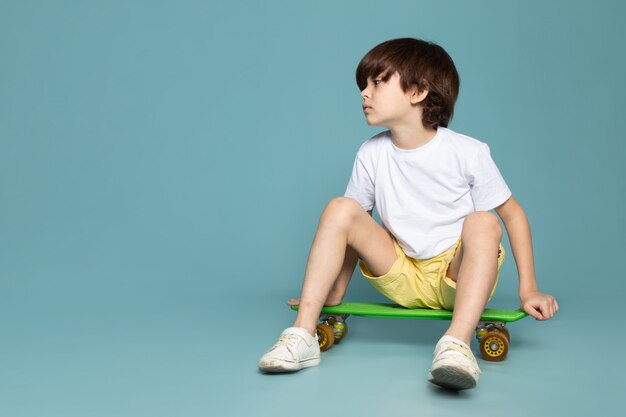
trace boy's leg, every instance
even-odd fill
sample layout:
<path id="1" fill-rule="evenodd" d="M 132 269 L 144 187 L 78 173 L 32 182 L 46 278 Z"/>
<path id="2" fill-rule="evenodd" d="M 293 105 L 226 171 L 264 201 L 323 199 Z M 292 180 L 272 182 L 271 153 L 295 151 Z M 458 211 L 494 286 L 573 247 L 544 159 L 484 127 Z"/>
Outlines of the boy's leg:
<path id="1" fill-rule="evenodd" d="M 461 247 L 453 259 L 447 272 L 447 276 L 456 281 L 456 291 L 453 318 L 449 328 L 437 344 L 429 379 L 432 383 L 456 390 L 474 388 L 479 378 L 480 370 L 470 347 L 471 337 L 488 300 L 497 276 L 497 257 L 502 231 L 497 217 L 491 213 L 483 211 L 473 213 L 465 219 L 461 239 Z"/>
<path id="2" fill-rule="evenodd" d="M 342 298 L 359 255 L 366 261 L 372 272 L 384 275 L 392 266 L 396 259 L 396 254 L 393 242 L 388 233 L 371 218 L 354 199 L 346 198 L 336 198 L 331 201 L 323 212 L 311 249 L 306 269 L 297 318 L 293 326 L 284 331 L 275 345 L 262 356 L 259 362 L 259 369 L 265 372 L 283 372 L 294 371 L 319 364 L 320 358 L 320 350 L 315 333 L 318 318 L 324 302 L 333 297 Z"/>
<path id="3" fill-rule="evenodd" d="M 469 345 L 472 335 L 489 298 L 497 277 L 498 250 L 502 235 L 502 229 L 496 216 L 492 213 L 483 211 L 470 214 L 464 221 L 461 239 L 461 247 L 451 262 L 447 276 L 456 282 L 456 292 L 453 317 L 449 328 L 446 333 L 464 342 Z"/>
<path id="4" fill-rule="evenodd" d="M 354 200 L 349 198 L 341 197 L 332 200 L 325 209 L 320 219 L 317 231 L 312 244 L 305 272 L 298 313 L 293 326 L 305 328 L 314 336 L 320 312 L 332 289 L 342 297 L 355 265 L 357 255 L 363 259 L 374 274 L 383 275 L 388 272 L 397 257 L 391 236 Z"/>
<path id="5" fill-rule="evenodd" d="M 323 306 L 334 306 L 340 304 L 342 301 L 352 276 L 358 260 L 358 255 L 354 249 L 348 246 L 345 253 L 343 266 Z M 300 304 L 300 298 L 288 300 L 288 305 L 292 306 Z"/>
<path id="6" fill-rule="evenodd" d="M 345 253 L 343 266 L 332 288 L 326 301 L 326 305 L 336 305 L 341 303 L 355 268 L 358 261 L 358 254 L 352 247 L 348 246 Z"/>

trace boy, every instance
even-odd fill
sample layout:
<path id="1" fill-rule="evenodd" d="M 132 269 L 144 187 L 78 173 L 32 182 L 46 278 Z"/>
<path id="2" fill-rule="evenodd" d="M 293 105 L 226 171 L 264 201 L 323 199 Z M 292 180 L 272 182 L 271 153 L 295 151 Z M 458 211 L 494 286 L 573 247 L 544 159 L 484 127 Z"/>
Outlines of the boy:
<path id="1" fill-rule="evenodd" d="M 538 320 L 550 319 L 558 309 L 556 299 L 538 290 L 534 271 L 530 228 L 524 212 L 514 198 L 491 157 L 487 144 L 447 129 L 459 91 L 459 78 L 453 62 L 442 47 L 422 40 L 405 38 L 384 42 L 367 53 L 357 68 L 356 77 L 363 101 L 363 110 L 368 124 L 389 129 L 364 142 L 357 154 L 352 174 L 344 197 L 333 199 L 324 210 L 311 248 L 300 298 L 289 300 L 288 305 L 300 304 L 295 324 L 283 332 L 279 340 L 259 361 L 259 368 L 266 372 L 288 372 L 319 364 L 320 358 L 315 326 L 322 306 L 341 303 L 357 261 L 363 274 L 377 290 L 395 302 L 409 308 L 455 309 L 450 326 L 436 346 L 429 380 L 435 384 L 456 390 L 473 388 L 478 381 L 480 370 L 469 346 L 481 313 L 495 290 L 505 252 L 500 244 L 502 229 L 496 215 L 488 210 L 495 209 L 507 229 L 519 276 L 519 291 L 522 308 Z M 370 217 L 375 205 L 381 218 L 382 227 Z"/>

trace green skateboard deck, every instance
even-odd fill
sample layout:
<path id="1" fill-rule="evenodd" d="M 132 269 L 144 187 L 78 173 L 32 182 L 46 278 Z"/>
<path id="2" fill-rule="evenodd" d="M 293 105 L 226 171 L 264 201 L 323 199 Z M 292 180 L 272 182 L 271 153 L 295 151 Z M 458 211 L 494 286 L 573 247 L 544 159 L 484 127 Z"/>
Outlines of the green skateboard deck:
<path id="1" fill-rule="evenodd" d="M 426 320 L 451 320 L 453 312 L 446 310 L 420 309 L 409 309 L 392 303 L 371 303 L 347 302 L 336 306 L 324 307 L 321 312 L 320 321 L 317 327 L 318 342 L 322 351 L 326 351 L 332 346 L 341 342 L 347 333 L 348 328 L 345 321 L 349 315 L 368 317 L 391 318 Z M 476 328 L 476 337 L 478 341 L 481 354 L 484 359 L 490 361 L 500 361 L 504 359 L 508 352 L 510 340 L 510 334 L 504 325 L 509 322 L 515 322 L 529 315 L 521 309 L 511 310 L 485 309 Z M 298 306 L 291 306 L 292 310 L 298 310 Z"/>
<path id="2" fill-rule="evenodd" d="M 322 308 L 322 313 L 327 314 L 345 314 L 366 317 L 397 318 L 427 320 L 450 320 L 452 317 L 452 311 L 444 310 L 422 309 L 409 309 L 395 304 L 387 303 L 375 303 L 348 302 L 335 306 Z M 529 315 L 520 309 L 511 310 L 485 309 L 481 317 L 481 321 L 513 322 L 521 319 Z M 292 310 L 298 310 L 298 306 L 292 306 Z"/>

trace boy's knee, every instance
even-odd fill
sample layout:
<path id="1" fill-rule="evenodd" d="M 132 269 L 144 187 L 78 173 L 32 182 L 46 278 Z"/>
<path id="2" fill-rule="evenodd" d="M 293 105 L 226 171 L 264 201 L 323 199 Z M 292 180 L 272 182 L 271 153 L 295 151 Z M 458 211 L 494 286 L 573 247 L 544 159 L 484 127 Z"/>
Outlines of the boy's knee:
<path id="1" fill-rule="evenodd" d="M 487 211 L 477 211 L 467 216 L 464 222 L 463 230 L 471 230 L 469 229 L 479 230 L 482 232 L 487 232 L 499 239 L 502 237 L 503 231 L 499 221 L 496 215 Z"/>
<path id="2" fill-rule="evenodd" d="M 338 197 L 332 199 L 325 208 L 322 218 L 330 218 L 344 222 L 348 222 L 354 219 L 357 215 L 362 214 L 363 210 L 359 203 L 354 199 L 346 197 Z"/>

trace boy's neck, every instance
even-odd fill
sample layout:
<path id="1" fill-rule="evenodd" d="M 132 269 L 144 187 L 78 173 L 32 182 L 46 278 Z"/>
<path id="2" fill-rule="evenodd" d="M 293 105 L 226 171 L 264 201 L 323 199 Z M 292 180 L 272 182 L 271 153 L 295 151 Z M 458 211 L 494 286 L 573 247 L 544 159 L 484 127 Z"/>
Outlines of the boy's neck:
<path id="1" fill-rule="evenodd" d="M 391 138 L 395 146 L 401 149 L 408 150 L 419 148 L 429 142 L 435 137 L 437 130 L 435 129 L 427 129 L 420 123 L 419 127 L 415 125 L 394 127 L 390 129 L 391 133 Z"/>

